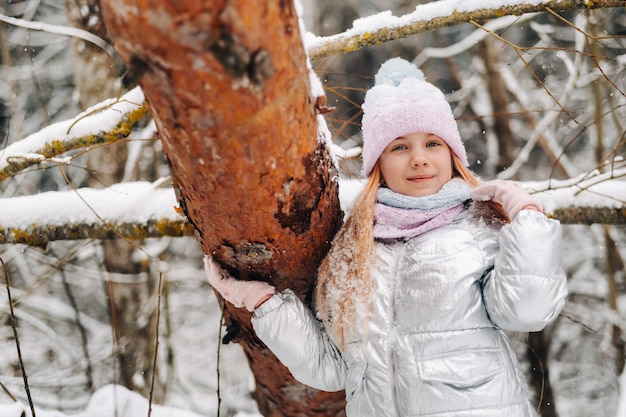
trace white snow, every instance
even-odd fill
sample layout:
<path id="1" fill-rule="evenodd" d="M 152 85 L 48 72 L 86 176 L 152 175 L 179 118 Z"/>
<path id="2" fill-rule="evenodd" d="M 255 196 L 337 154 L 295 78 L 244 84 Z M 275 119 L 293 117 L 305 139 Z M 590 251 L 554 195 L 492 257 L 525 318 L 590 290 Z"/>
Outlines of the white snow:
<path id="1" fill-rule="evenodd" d="M 65 414 L 57 411 L 35 408 L 35 414 L 39 417 L 127 417 L 147 416 L 149 409 L 151 417 L 207 417 L 199 414 L 177 408 L 151 404 L 148 399 L 119 385 L 106 385 L 96 391 L 91 398 L 85 411 L 75 414 Z M 0 417 L 21 417 L 23 412 L 28 417 L 33 417 L 29 405 L 19 402 L 6 405 L 0 403 Z M 256 417 L 257 415 L 239 413 L 234 417 Z M 208 409 L 217 408 L 207 404 Z"/>

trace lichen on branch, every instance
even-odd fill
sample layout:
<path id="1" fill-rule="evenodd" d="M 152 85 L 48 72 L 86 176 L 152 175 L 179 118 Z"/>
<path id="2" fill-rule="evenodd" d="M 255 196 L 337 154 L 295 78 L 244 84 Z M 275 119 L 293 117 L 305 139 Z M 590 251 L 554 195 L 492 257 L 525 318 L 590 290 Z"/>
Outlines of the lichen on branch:
<path id="1" fill-rule="evenodd" d="M 446 10 L 445 6 L 446 0 L 442 0 L 434 3 L 418 5 L 414 12 L 400 17 L 387 16 L 383 19 L 379 19 L 379 14 L 368 18 L 359 19 L 358 25 L 340 34 L 324 37 L 318 37 L 308 42 L 307 51 L 311 60 L 316 60 L 336 54 L 356 51 L 362 48 L 381 44 L 390 41 L 408 37 L 417 34 L 459 24 L 498 18 L 508 15 L 514 15 L 518 16 L 529 13 L 552 11 L 560 12 L 572 10 L 626 7 L 626 1 L 558 0 L 537 4 L 521 2 L 517 4 L 493 8 L 484 8 L 480 2 L 471 2 L 477 6 L 473 8 L 466 2 L 457 2 L 451 3 L 449 13 L 425 19 L 423 16 L 432 12 L 428 8 L 436 7 L 442 10 Z"/>
<path id="2" fill-rule="evenodd" d="M 56 158 L 69 152 L 94 146 L 111 143 L 128 138 L 132 132 L 133 126 L 143 118 L 148 112 L 141 90 L 137 88 L 128 93 L 120 99 L 110 99 L 91 108 L 75 118 L 54 124 L 20 141 L 16 142 L 4 149 L 0 155 L 0 182 L 30 167 L 48 162 L 57 164 L 61 161 Z"/>
<path id="3" fill-rule="evenodd" d="M 182 218 L 180 220 L 162 219 L 152 219 L 144 222 L 114 223 L 116 224 L 98 222 L 94 223 L 81 223 L 57 225 L 53 224 L 33 224 L 27 227 L 20 228 L 16 227 L 4 227 L 0 225 L 0 244 L 22 244 L 37 247 L 45 247 L 50 241 L 91 239 L 100 240 L 115 238 L 122 238 L 130 240 L 140 240 L 149 238 L 193 236 L 193 227 Z"/>

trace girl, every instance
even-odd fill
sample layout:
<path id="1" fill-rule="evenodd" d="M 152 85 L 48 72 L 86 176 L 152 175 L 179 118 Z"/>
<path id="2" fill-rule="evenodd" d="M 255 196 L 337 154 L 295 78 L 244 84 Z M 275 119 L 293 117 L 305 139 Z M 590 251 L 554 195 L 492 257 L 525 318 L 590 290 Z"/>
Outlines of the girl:
<path id="1" fill-rule="evenodd" d="M 385 417 L 432 416 L 529 417 L 537 415 L 528 400 L 528 390 L 523 373 L 503 330 L 520 332 L 539 331 L 559 314 L 567 293 L 565 274 L 560 267 L 561 224 L 544 216 L 538 203 L 516 184 L 503 181 L 480 183 L 466 167 L 469 163 L 450 107 L 441 91 L 425 81 L 420 69 L 397 57 L 384 63 L 376 76 L 376 85 L 367 92 L 363 106 L 363 170 L 369 181 L 319 269 L 315 302 L 317 317 L 289 290 L 277 294 L 268 283 L 237 281 L 221 272 L 207 256 L 204 262 L 210 283 L 230 302 L 254 312 L 252 320 L 257 335 L 300 382 L 321 390 L 333 391 L 346 389 L 348 417 Z"/>

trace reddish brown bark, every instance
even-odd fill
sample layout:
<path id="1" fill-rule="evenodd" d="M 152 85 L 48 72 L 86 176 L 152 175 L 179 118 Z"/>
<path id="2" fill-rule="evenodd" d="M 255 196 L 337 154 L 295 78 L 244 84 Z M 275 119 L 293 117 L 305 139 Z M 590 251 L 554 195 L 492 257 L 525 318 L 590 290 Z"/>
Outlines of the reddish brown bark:
<path id="1" fill-rule="evenodd" d="M 200 2 L 195 0 L 103 0 L 101 5 L 108 30 L 118 52 L 138 76 L 151 112 L 156 121 L 182 207 L 196 229 L 203 249 L 239 278 L 267 279 L 281 289 L 289 287 L 306 300 L 314 282 L 315 271 L 341 221 L 334 171 L 325 148 L 316 139 L 315 98 L 310 96 L 307 67 L 296 14 L 290 1 L 249 0 Z M 299 385 L 254 336 L 247 312 L 227 306 L 226 319 L 230 329 L 229 336 L 242 344 L 257 382 L 256 396 L 261 412 L 267 416 L 343 415 L 343 393 L 324 393 Z"/>

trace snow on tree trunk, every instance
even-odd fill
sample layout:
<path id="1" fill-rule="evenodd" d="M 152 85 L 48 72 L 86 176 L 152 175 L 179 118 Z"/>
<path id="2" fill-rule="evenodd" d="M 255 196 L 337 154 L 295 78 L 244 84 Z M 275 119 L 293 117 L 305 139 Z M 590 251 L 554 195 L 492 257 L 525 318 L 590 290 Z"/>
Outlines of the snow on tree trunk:
<path id="1" fill-rule="evenodd" d="M 325 145 L 318 140 L 315 100 L 311 95 L 306 61 L 296 12 L 291 2 L 259 0 L 200 2 L 193 0 L 150 0 L 139 3 L 128 0 L 103 0 L 101 5 L 106 24 L 116 49 L 138 77 L 167 155 L 181 206 L 195 229 L 204 250 L 240 279 L 262 279 L 270 281 L 280 290 L 289 287 L 309 303 L 316 270 L 341 222 L 335 172 Z M 267 416 L 344 415 L 343 393 L 323 393 L 298 384 L 253 334 L 247 312 L 227 304 L 225 317 L 229 332 L 226 339 L 238 341 L 243 347 L 257 382 L 255 397 L 261 412 Z"/>

